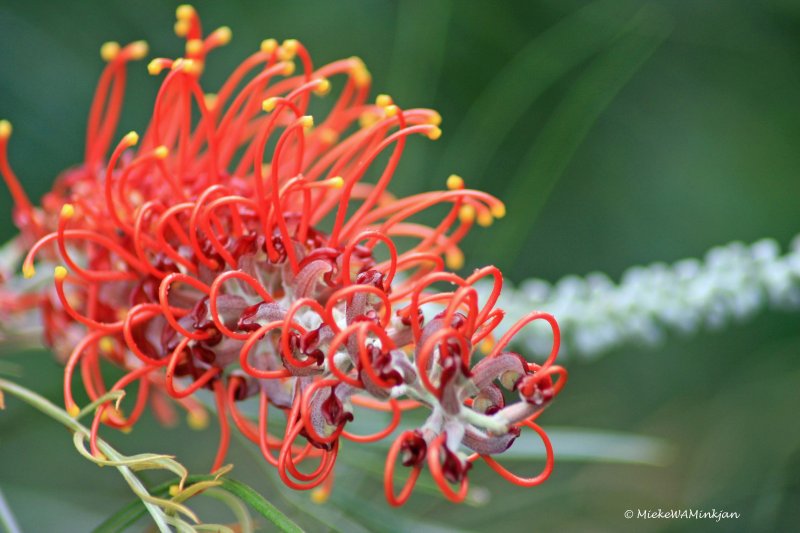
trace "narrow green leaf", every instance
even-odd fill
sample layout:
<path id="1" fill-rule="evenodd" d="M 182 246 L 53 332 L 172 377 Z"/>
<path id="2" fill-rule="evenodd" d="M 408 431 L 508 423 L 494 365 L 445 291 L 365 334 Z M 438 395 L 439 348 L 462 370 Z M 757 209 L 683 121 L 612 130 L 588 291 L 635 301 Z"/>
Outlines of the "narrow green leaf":
<path id="1" fill-rule="evenodd" d="M 224 491 L 237 497 L 247 504 L 255 511 L 273 524 L 281 531 L 289 533 L 302 532 L 301 528 L 252 488 L 238 481 L 225 478 L 217 478 L 213 475 L 192 475 L 187 478 L 184 486 L 188 487 L 196 483 L 218 480 L 222 483 L 215 488 Z M 94 533 L 107 533 L 123 531 L 138 521 L 146 512 L 141 500 L 136 500 L 117 511 L 95 529 Z M 157 485 L 149 491 L 152 496 L 165 496 L 169 494 L 170 487 L 176 484 L 178 480 L 174 480 Z"/>
<path id="2" fill-rule="evenodd" d="M 450 0 L 435 2 L 402 2 L 397 5 L 397 21 L 388 82 L 386 86 L 391 88 L 392 94 L 402 101 L 414 101 L 423 96 L 429 99 L 434 97 L 441 73 L 447 42 L 447 31 L 452 18 L 452 4 Z"/>
<path id="3" fill-rule="evenodd" d="M 573 85 L 548 120 L 538 138 L 525 155 L 521 164 L 507 186 L 507 191 L 515 191 L 508 199 L 507 207 L 509 212 L 525 212 L 528 222 L 522 232 L 530 231 L 535 219 L 555 185 L 563 174 L 576 151 L 598 119 L 620 91 L 665 39 L 671 30 L 671 24 L 659 9 L 648 4 L 630 21 L 629 25 L 610 50 L 594 61 Z M 507 232 L 494 235 L 496 248 L 518 253 L 525 242 L 525 236 L 517 232 Z"/>
<path id="4" fill-rule="evenodd" d="M 206 490 L 205 495 L 223 502 L 233 513 L 236 518 L 236 521 L 242 533 L 251 533 L 255 530 L 252 518 L 245 504 L 238 498 L 223 490 L 212 488 Z"/>
<path id="5" fill-rule="evenodd" d="M 546 90 L 572 70 L 602 50 L 607 49 L 634 13 L 637 3 L 622 0 L 600 0 L 572 13 L 534 39 L 517 53 L 495 76 L 493 80 L 471 106 L 447 144 L 447 148 L 438 171 L 438 175 L 448 175 L 457 160 L 459 166 L 454 170 L 476 176 L 487 175 L 490 163 L 500 145 L 526 112 Z"/>
<path id="6" fill-rule="evenodd" d="M 563 461 L 602 463 L 635 464 L 651 466 L 666 466 L 673 458 L 673 448 L 662 439 L 651 437 L 604 430 L 560 427 L 546 430 L 556 452 L 556 460 Z M 545 457 L 545 449 L 538 440 L 520 439 L 497 459 L 506 460 L 527 460 Z"/>
<path id="7" fill-rule="evenodd" d="M 19 533 L 22 531 L 7 501 L 4 496 L 3 492 L 0 488 L 0 523 L 8 533 Z"/>
<path id="8" fill-rule="evenodd" d="M 248 504 L 257 512 L 277 526 L 281 531 L 288 532 L 302 532 L 301 528 L 253 489 L 246 485 L 238 481 L 230 479 L 222 479 L 223 483 L 219 488 L 237 496 Z"/>
<path id="9" fill-rule="evenodd" d="M 453 532 L 454 528 L 414 517 L 410 512 L 396 511 L 387 506 L 365 506 L 362 499 L 346 491 L 338 491 L 331 496 L 338 507 L 345 511 L 352 517 L 356 518 L 372 531 L 381 532 L 395 532 L 424 531 L 430 533 L 438 533 Z M 458 531 L 467 531 L 460 528 Z"/>
<path id="10" fill-rule="evenodd" d="M 309 495 L 292 490 L 288 490 L 279 477 L 276 470 L 266 463 L 258 450 L 241 433 L 236 432 L 233 437 L 241 444 L 242 448 L 253 461 L 256 468 L 260 469 L 266 478 L 272 482 L 276 490 L 276 494 L 287 504 L 291 506 L 298 512 L 314 520 L 325 528 L 325 530 L 340 533 L 367 533 L 371 530 L 358 522 L 349 518 L 345 513 L 336 506 L 310 504 Z"/>

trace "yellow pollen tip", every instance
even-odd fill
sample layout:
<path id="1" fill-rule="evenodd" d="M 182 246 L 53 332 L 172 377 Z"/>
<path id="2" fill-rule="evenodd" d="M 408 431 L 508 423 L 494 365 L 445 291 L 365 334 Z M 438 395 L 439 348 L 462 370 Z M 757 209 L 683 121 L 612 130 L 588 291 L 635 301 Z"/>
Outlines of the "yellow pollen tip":
<path id="1" fill-rule="evenodd" d="M 274 110 L 276 106 L 278 101 L 278 97 L 271 97 L 266 99 L 262 103 L 262 110 L 265 112 L 270 112 Z"/>
<path id="2" fill-rule="evenodd" d="M 216 41 L 221 45 L 226 45 L 231 42 L 232 36 L 232 30 L 227 26 L 222 26 L 214 31 L 212 34 Z"/>
<path id="3" fill-rule="evenodd" d="M 169 154 L 169 150 L 166 146 L 162 145 L 157 147 L 154 151 L 154 156 L 158 159 L 163 160 L 167 158 Z"/>
<path id="4" fill-rule="evenodd" d="M 65 267 L 58 265 L 60 266 L 55 267 L 54 272 L 54 277 L 57 281 L 61 282 L 62 281 L 67 277 L 68 273 L 67 269 Z"/>
<path id="5" fill-rule="evenodd" d="M 354 56 L 350 58 L 353 63 L 351 70 L 351 74 L 357 87 L 363 87 L 367 85 L 371 82 L 371 76 L 364 63 L 360 58 Z"/>
<path id="6" fill-rule="evenodd" d="M 359 117 L 359 124 L 361 128 L 366 128 L 371 126 L 377 122 L 378 118 L 374 113 L 368 111 L 364 111 Z"/>
<path id="7" fill-rule="evenodd" d="M 105 61 L 109 62 L 115 59 L 118 55 L 120 51 L 120 45 L 116 42 L 110 41 L 105 43 L 101 46 L 100 51 L 101 58 Z"/>
<path id="8" fill-rule="evenodd" d="M 114 349 L 114 342 L 111 338 L 106 336 L 106 337 L 101 338 L 98 344 L 99 348 L 105 355 L 109 355 L 113 353 Z"/>
<path id="9" fill-rule="evenodd" d="M 190 74 L 195 75 L 201 75 L 204 69 L 205 63 L 200 60 L 193 60 L 190 65 L 187 66 L 188 70 L 186 71 Z"/>
<path id="10" fill-rule="evenodd" d="M 492 206 L 490 210 L 491 210 L 491 215 L 498 219 L 503 218 L 506 214 L 506 208 L 503 203 L 499 203 Z"/>
<path id="11" fill-rule="evenodd" d="M 389 105 L 384 108 L 385 114 L 388 117 L 392 117 L 396 115 L 399 111 L 399 110 L 398 106 L 391 104 L 393 105 Z"/>
<path id="12" fill-rule="evenodd" d="M 177 485 L 171 485 L 169 488 L 169 493 L 171 497 L 174 497 L 178 495 L 181 491 L 179 485 L 175 484 Z"/>
<path id="13" fill-rule="evenodd" d="M 217 94 L 213 93 L 206 93 L 204 96 L 204 104 L 208 110 L 212 110 L 215 108 L 217 100 Z"/>
<path id="14" fill-rule="evenodd" d="M 176 9 L 176 18 L 180 20 L 184 20 L 190 18 L 195 14 L 195 10 L 193 6 L 188 4 L 181 4 Z"/>
<path id="15" fill-rule="evenodd" d="M 132 131 L 128 132 L 123 138 L 124 143 L 130 146 L 134 146 L 138 144 L 139 138 L 138 132 Z"/>
<path id="16" fill-rule="evenodd" d="M 429 139 L 433 140 L 437 140 L 441 137 L 442 133 L 442 131 L 439 127 L 435 127 L 429 131 L 427 135 Z"/>
<path id="17" fill-rule="evenodd" d="M 73 217 L 75 213 L 74 205 L 70 204 L 64 204 L 61 210 L 61 217 L 68 219 Z"/>
<path id="18" fill-rule="evenodd" d="M 278 52 L 278 58 L 283 61 L 291 60 L 296 56 L 299 43 L 296 39 L 288 39 L 282 42 Z"/>
<path id="19" fill-rule="evenodd" d="M 12 124 L 8 120 L 2 119 L 4 120 L 0 120 L 0 139 L 8 139 L 11 135 L 13 131 Z"/>
<path id="20" fill-rule="evenodd" d="M 314 121 L 313 116 L 309 115 L 304 115 L 306 116 L 302 116 L 299 120 L 300 123 L 304 129 L 309 129 L 313 127 L 314 125 Z"/>
<path id="21" fill-rule="evenodd" d="M 260 47 L 261 52 L 268 54 L 271 54 L 277 49 L 278 45 L 277 41 L 271 38 L 270 39 L 266 39 L 261 42 Z"/>
<path id="22" fill-rule="evenodd" d="M 81 410 L 80 409 L 77 405 L 73 404 L 70 404 L 66 409 L 67 412 L 71 417 L 76 418 L 79 414 Z"/>
<path id="23" fill-rule="evenodd" d="M 286 62 L 284 67 L 284 71 L 283 72 L 284 76 L 290 76 L 294 74 L 296 69 L 296 65 L 292 62 Z"/>
<path id="24" fill-rule="evenodd" d="M 192 59 L 183 59 L 180 63 L 176 61 L 173 68 L 179 69 L 188 74 L 193 75 L 199 73 L 200 68 L 198 62 Z"/>
<path id="25" fill-rule="evenodd" d="M 479 346 L 481 351 L 488 354 L 493 349 L 495 345 L 495 341 L 492 336 L 488 336 L 482 341 Z"/>
<path id="26" fill-rule="evenodd" d="M 209 420 L 207 414 L 203 411 L 190 411 L 187 416 L 187 423 L 190 428 L 194 430 L 202 430 L 207 428 L 209 424 Z"/>
<path id="27" fill-rule="evenodd" d="M 120 431 L 124 434 L 129 434 L 132 432 L 133 428 L 130 426 L 124 426 L 120 428 Z"/>
<path id="28" fill-rule="evenodd" d="M 327 94 L 330 90 L 331 86 L 329 79 L 321 78 L 318 84 L 314 90 L 314 93 L 319 96 L 323 96 Z"/>
<path id="29" fill-rule="evenodd" d="M 147 56 L 149 52 L 149 46 L 146 41 L 140 40 L 132 43 L 128 46 L 128 50 L 129 56 L 131 60 L 140 60 Z"/>
<path id="30" fill-rule="evenodd" d="M 205 64 L 203 61 L 197 60 L 193 62 L 192 74 L 199 75 L 203 72 Z"/>
<path id="31" fill-rule="evenodd" d="M 477 217 L 477 222 L 479 226 L 486 227 L 491 226 L 494 220 L 493 216 L 488 212 L 481 212 Z"/>
<path id="32" fill-rule="evenodd" d="M 393 100 L 391 96 L 386 94 L 379 94 L 376 98 L 375 102 L 377 106 L 381 107 L 385 107 L 393 104 Z"/>
<path id="33" fill-rule="evenodd" d="M 371 82 L 371 75 L 366 68 L 362 68 L 357 70 L 354 74 L 354 80 L 357 87 L 363 87 L 369 85 Z"/>
<path id="34" fill-rule="evenodd" d="M 344 184 L 344 180 L 342 177 L 338 176 L 329 179 L 328 182 L 331 186 L 332 187 L 336 189 L 340 189 L 342 188 Z"/>
<path id="35" fill-rule="evenodd" d="M 470 205 L 463 205 L 459 210 L 459 220 L 463 223 L 467 223 L 471 222 L 475 219 L 476 213 L 474 206 Z"/>
<path id="36" fill-rule="evenodd" d="M 181 19 L 174 24 L 174 30 L 175 34 L 179 37 L 185 37 L 188 33 L 190 25 L 188 21 L 189 20 Z"/>
<path id="37" fill-rule="evenodd" d="M 203 50 L 203 41 L 199 39 L 191 39 L 186 42 L 185 49 L 187 55 L 199 55 Z"/>
<path id="38" fill-rule="evenodd" d="M 26 279 L 30 279 L 34 277 L 36 272 L 34 266 L 31 264 L 23 264 L 22 269 L 23 277 Z"/>
<path id="39" fill-rule="evenodd" d="M 161 73 L 164 67 L 164 65 L 162 61 L 158 59 L 154 59 L 148 63 L 147 69 L 149 74 L 155 76 Z"/>
<path id="40" fill-rule="evenodd" d="M 330 128 L 325 127 L 318 130 L 321 141 L 327 144 L 333 144 L 337 142 L 339 137 L 338 133 L 334 130 Z"/>
<path id="41" fill-rule="evenodd" d="M 464 179 L 454 173 L 447 178 L 446 185 L 449 190 L 458 190 L 464 188 Z"/>
<path id="42" fill-rule="evenodd" d="M 440 125 L 442 121 L 442 117 L 441 116 L 438 112 L 432 110 L 432 114 L 428 121 L 428 123 L 433 125 L 438 126 Z"/>
<path id="43" fill-rule="evenodd" d="M 310 495 L 311 501 L 316 504 L 324 504 L 329 499 L 330 491 L 323 488 L 317 488 L 313 489 Z"/>
<path id="44" fill-rule="evenodd" d="M 447 251 L 445 255 L 445 261 L 447 268 L 453 270 L 457 270 L 461 269 L 464 265 L 465 259 L 463 254 L 458 248 L 454 248 Z"/>

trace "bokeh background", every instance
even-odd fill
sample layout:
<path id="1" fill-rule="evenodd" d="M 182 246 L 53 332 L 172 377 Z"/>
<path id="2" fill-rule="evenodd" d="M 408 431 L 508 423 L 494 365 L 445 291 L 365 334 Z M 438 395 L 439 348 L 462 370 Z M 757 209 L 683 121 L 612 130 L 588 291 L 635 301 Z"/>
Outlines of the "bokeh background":
<path id="1" fill-rule="evenodd" d="M 350 55 L 361 55 L 373 73 L 375 92 L 390 92 L 402 106 L 431 106 L 442 112 L 444 136 L 437 142 L 411 140 L 392 188 L 400 194 L 440 187 L 452 171 L 506 201 L 510 214 L 489 229 L 477 229 L 466 243 L 467 268 L 494 262 L 515 282 L 534 276 L 554 281 L 566 274 L 602 271 L 616 279 L 628 265 L 698 256 L 713 245 L 772 236 L 785 246 L 800 229 L 800 3 L 790 0 L 738 1 L 518 1 L 432 0 L 426 1 L 195 1 L 207 27 L 230 25 L 234 42 L 212 55 L 205 80 L 213 91 L 235 63 L 267 37 L 302 39 L 319 64 Z M 800 316 L 770 312 L 747 324 L 689 339 L 673 338 L 659 348 L 628 347 L 592 361 L 567 360 L 571 381 L 554 406 L 539 420 L 561 437 L 563 457 L 556 437 L 556 468 L 549 482 L 535 489 L 512 488 L 484 467 L 473 469 L 474 502 L 457 508 L 423 487 L 401 511 L 385 506 L 380 482 L 381 450 L 350 447 L 339 471 L 334 496 L 324 505 L 312 504 L 305 494 L 288 494 L 241 443 L 233 443 L 234 476 L 251 484 L 310 531 L 414 531 L 433 530 L 576 531 L 791 530 L 800 525 Z M 180 56 L 182 43 L 171 32 L 176 3 L 155 0 L 55 2 L 1 0 L 0 5 L 0 114 L 15 125 L 9 156 L 31 197 L 39 198 L 58 172 L 81 158 L 87 111 L 102 63 L 97 52 L 102 41 L 147 39 L 155 55 Z M 98 468 L 78 456 L 67 433 L 54 422 L 9 398 L 0 418 L 0 484 L 23 527 L 30 531 L 87 531 L 132 498 L 116 471 Z M 193 432 L 184 426 L 165 430 L 148 418 L 129 436 L 108 435 L 122 452 L 170 452 L 195 472 L 206 470 L 216 444 L 216 431 Z M 61 395 L 61 367 L 44 352 L 1 349 L 3 365 L 17 374 L 14 379 L 58 401 Z M 144 127 L 157 87 L 142 63 L 133 65 L 121 132 Z M 625 509 L 692 508 L 737 511 L 743 516 L 733 522 L 624 520 Z M 9 194 L 0 191 L 0 238 L 12 237 Z M 540 459 L 515 460 L 515 469 L 539 469 Z M 591 452 L 602 446 L 613 448 L 604 461 Z"/>

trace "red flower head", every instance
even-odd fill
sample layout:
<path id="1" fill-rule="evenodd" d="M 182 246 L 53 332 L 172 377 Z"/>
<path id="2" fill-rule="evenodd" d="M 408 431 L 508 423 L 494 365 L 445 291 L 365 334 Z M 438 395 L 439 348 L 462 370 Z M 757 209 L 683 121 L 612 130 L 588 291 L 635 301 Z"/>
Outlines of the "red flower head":
<path id="1" fill-rule="evenodd" d="M 444 271 L 464 262 L 458 244 L 475 222 L 485 225 L 505 214 L 502 202 L 487 194 L 465 188 L 462 178 L 450 176 L 445 190 L 396 199 L 387 190 L 410 136 L 440 137 L 440 115 L 429 109 L 402 109 L 386 94 L 369 103 L 370 76 L 361 60 L 350 57 L 315 69 L 307 50 L 297 40 L 267 41 L 237 67 L 215 95 L 199 84 L 209 51 L 230 41 L 231 31 L 223 27 L 204 37 L 196 10 L 181 5 L 175 32 L 187 38 L 185 58 L 152 60 L 147 69 L 154 75 L 164 75 L 145 134 L 128 133 L 110 150 L 123 99 L 127 63 L 148 53 L 145 43 L 103 45 L 102 56 L 107 61 L 89 114 L 85 162 L 61 175 L 39 209 L 31 205 L 6 161 L 8 122 L 0 130 L 0 167 L 17 203 L 14 218 L 30 248 L 22 266 L 26 278 L 35 275 L 34 262 L 55 264 L 55 291 L 4 299 L 18 307 L 41 306 L 49 342 L 66 357 L 64 388 L 67 410 L 78 412 L 71 388 L 77 369 L 90 399 L 139 383 L 136 403 L 128 415 L 104 403 L 93 420 L 93 447 L 100 424 L 129 430 L 151 400 L 156 413 L 167 421 L 173 417 L 167 396 L 185 406 L 196 423 L 206 415 L 194 394 L 204 388 L 213 391 L 223 436 L 214 466 L 223 464 L 229 437 L 228 419 L 257 446 L 289 486 L 308 490 L 331 478 L 341 438 L 367 443 L 391 436 L 399 427 L 403 412 L 425 406 L 432 412 L 420 428 L 399 433 L 388 453 L 384 488 L 392 505 L 406 501 L 425 462 L 447 498 L 460 502 L 466 496 L 469 469 L 479 457 L 506 478 L 520 485 L 534 485 L 546 479 L 552 467 L 552 449 L 545 433 L 533 422 L 566 383 L 566 372 L 553 364 L 559 345 L 558 325 L 548 313 L 532 312 L 495 343 L 491 334 L 504 315 L 495 305 L 503 281 L 500 271 L 490 266 L 465 277 Z M 491 457 L 506 450 L 526 426 L 540 435 L 548 452 L 545 470 L 534 478 L 521 478 L 508 472 Z M 533 320 L 547 320 L 554 331 L 553 349 L 543 365 L 532 363 L 506 349 L 516 332 Z M 391 424 L 371 435 L 356 435 L 347 430 L 359 407 L 392 412 Z M 443 206 L 444 215 L 435 227 L 413 221 L 420 212 Z M 392 481 L 398 457 L 412 474 L 398 495 Z M 99 369 L 103 361 L 124 369 L 124 376 L 109 387 Z M 283 436 L 267 432 L 269 411 L 284 413 Z M 495 280 L 490 298 L 482 303 L 473 285 L 484 277 Z M 250 400 L 259 408 L 257 424 L 243 415 L 239 405 Z M 305 460 L 315 464 L 311 471 L 297 468 Z M 319 102 L 335 86 L 337 97 Z"/>

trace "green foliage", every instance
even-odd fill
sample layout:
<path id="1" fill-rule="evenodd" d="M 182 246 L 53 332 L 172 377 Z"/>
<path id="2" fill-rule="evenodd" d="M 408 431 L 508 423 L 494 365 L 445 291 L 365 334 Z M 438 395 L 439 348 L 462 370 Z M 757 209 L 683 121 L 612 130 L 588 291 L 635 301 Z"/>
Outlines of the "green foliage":
<path id="1" fill-rule="evenodd" d="M 302 530 L 268 501 L 257 492 L 248 486 L 233 479 L 223 478 L 218 488 L 241 499 L 282 532 L 290 533 L 301 532 Z M 94 533 L 109 533 L 123 531 L 139 521 L 146 513 L 146 509 L 142 500 L 136 500 L 117 511 L 101 524 L 94 529 Z M 161 484 L 148 491 L 154 496 L 165 496 L 169 494 L 171 489 L 179 480 L 173 480 Z M 211 475 L 195 475 L 186 477 L 184 482 L 187 488 L 195 484 L 210 481 L 216 481 L 218 477 Z"/>

